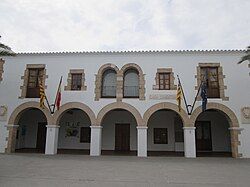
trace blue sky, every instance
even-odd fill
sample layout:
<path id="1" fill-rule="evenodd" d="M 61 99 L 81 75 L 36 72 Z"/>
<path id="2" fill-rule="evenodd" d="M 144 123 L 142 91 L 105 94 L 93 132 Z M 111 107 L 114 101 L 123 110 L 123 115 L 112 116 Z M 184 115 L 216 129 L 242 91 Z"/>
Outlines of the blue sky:
<path id="1" fill-rule="evenodd" d="M 0 0 L 0 28 L 1 42 L 10 45 L 15 52 L 27 52 L 68 51 L 131 50 L 170 50 L 174 49 L 178 50 L 183 49 L 243 49 L 250 44 L 250 0 L 34 0 Z"/>

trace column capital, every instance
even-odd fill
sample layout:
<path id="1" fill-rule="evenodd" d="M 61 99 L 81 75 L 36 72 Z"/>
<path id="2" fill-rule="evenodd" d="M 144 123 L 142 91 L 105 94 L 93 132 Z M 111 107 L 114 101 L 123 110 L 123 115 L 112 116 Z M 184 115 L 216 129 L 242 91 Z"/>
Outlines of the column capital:
<path id="1" fill-rule="evenodd" d="M 102 126 L 92 125 L 89 127 L 92 129 L 102 129 L 103 127 Z"/>
<path id="2" fill-rule="evenodd" d="M 146 129 L 147 131 L 148 127 L 146 126 L 138 126 L 135 128 L 140 129 Z"/>
<path id="3" fill-rule="evenodd" d="M 4 125 L 5 127 L 10 128 L 18 128 L 19 126 L 20 125 L 16 125 L 8 124 L 9 125 Z"/>
<path id="4" fill-rule="evenodd" d="M 244 128 L 236 127 L 231 127 L 227 129 L 229 129 L 229 130 L 242 131 L 244 130 Z"/>
<path id="5" fill-rule="evenodd" d="M 183 127 L 184 130 L 195 130 L 197 128 L 195 127 Z"/>
<path id="6" fill-rule="evenodd" d="M 46 125 L 47 128 L 60 128 L 60 126 L 58 125 Z"/>

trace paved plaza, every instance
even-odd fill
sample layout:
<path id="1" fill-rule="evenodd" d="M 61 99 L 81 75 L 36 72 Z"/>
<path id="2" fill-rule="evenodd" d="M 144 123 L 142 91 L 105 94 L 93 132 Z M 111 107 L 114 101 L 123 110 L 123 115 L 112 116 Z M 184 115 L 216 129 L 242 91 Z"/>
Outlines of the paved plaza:
<path id="1" fill-rule="evenodd" d="M 0 187 L 6 187 L 12 186 L 25 187 L 56 186 L 60 187 L 69 186 L 75 187 L 82 186 L 106 186 L 110 187 L 115 186 L 131 186 L 135 187 L 154 186 L 172 186 L 176 187 L 187 186 L 193 187 L 214 186 L 250 186 L 250 159 L 216 158 L 204 158 L 188 159 L 181 157 L 157 157 L 139 158 L 135 156 L 109 156 L 91 157 L 87 155 L 61 155 L 49 156 L 41 154 L 31 154 L 17 153 L 9 155 L 5 154 L 0 154 Z"/>

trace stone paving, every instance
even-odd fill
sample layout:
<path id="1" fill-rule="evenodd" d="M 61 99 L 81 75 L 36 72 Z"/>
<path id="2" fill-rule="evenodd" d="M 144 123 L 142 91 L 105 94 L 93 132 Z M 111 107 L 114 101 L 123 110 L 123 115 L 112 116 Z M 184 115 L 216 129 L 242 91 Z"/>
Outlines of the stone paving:
<path id="1" fill-rule="evenodd" d="M 39 154 L 29 154 L 18 153 L 9 155 L 5 154 L 0 154 L 0 186 L 3 187 L 34 187 L 46 186 L 73 187 L 84 186 L 95 187 L 106 186 L 110 187 L 115 186 L 120 187 L 134 186 L 132 187 L 157 186 L 172 186 L 177 187 L 188 186 L 192 187 L 215 186 L 250 186 L 250 159 L 216 158 L 204 158 L 188 159 L 181 157 L 157 157 L 139 158 L 135 156 L 109 156 L 91 157 L 87 155 L 58 155 L 50 156 Z"/>

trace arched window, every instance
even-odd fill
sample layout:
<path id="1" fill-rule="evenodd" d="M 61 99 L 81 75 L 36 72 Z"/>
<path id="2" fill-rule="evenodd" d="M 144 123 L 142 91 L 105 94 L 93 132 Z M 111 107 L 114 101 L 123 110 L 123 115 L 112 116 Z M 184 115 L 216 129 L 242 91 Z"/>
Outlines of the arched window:
<path id="1" fill-rule="evenodd" d="M 139 74 L 137 70 L 133 69 L 131 69 L 127 70 L 124 74 L 124 84 L 123 93 L 124 97 L 131 98 L 138 98 L 139 96 Z"/>
<path id="2" fill-rule="evenodd" d="M 109 69 L 105 71 L 102 76 L 102 89 L 101 96 L 105 98 L 115 98 L 116 96 L 116 79 L 117 81 L 116 75 L 116 71 L 112 69 Z"/>

